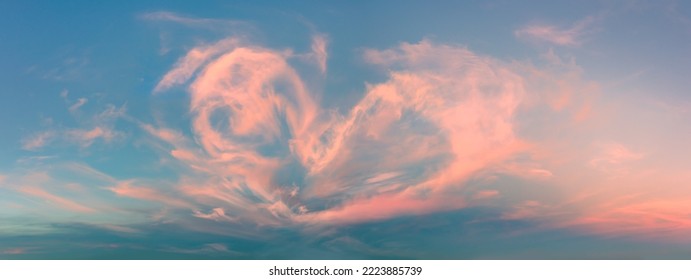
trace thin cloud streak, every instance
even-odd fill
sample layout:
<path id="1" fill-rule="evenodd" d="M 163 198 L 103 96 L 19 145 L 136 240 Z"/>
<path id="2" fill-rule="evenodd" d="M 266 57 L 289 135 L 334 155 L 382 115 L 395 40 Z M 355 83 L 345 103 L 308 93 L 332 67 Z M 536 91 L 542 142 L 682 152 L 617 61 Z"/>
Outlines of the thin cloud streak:
<path id="1" fill-rule="evenodd" d="M 26 150 L 33 151 L 40 149 L 49 144 L 53 139 L 55 137 L 55 133 L 52 131 L 44 131 L 46 132 L 41 132 L 33 136 L 22 141 L 22 149 Z"/>
<path id="2" fill-rule="evenodd" d="M 158 12 L 145 13 L 140 15 L 141 19 L 152 21 L 170 22 L 180 24 L 191 27 L 214 29 L 219 29 L 224 28 L 231 29 L 235 27 L 247 25 L 244 22 L 232 20 L 191 17 L 181 15 L 177 13 L 165 11 L 156 11 Z"/>
<path id="3" fill-rule="evenodd" d="M 48 192 L 40 188 L 31 186 L 27 186 L 19 189 L 19 191 L 25 194 L 45 200 L 57 206 L 71 211 L 89 213 L 95 212 L 96 210 L 87 206 L 81 204 L 66 198 Z"/>
<path id="4" fill-rule="evenodd" d="M 584 36 L 589 33 L 592 32 L 593 26 L 597 21 L 596 17 L 591 16 L 577 22 L 568 28 L 561 28 L 553 25 L 545 24 L 530 24 L 515 31 L 514 34 L 517 38 L 537 42 L 542 42 L 556 45 L 573 47 L 582 45 L 584 41 Z"/>
<path id="5" fill-rule="evenodd" d="M 183 208 L 193 208 L 192 204 L 186 201 L 169 196 L 156 189 L 147 187 L 137 186 L 132 180 L 120 182 L 116 185 L 108 189 L 119 196 L 128 197 L 143 200 L 158 202 L 162 203 L 167 206 Z"/>
<path id="6" fill-rule="evenodd" d="M 73 113 L 88 102 L 88 99 L 86 98 L 79 98 L 75 103 L 68 108 L 69 111 Z"/>
<path id="7" fill-rule="evenodd" d="M 322 74 L 326 74 L 327 68 L 327 64 L 328 54 L 327 49 L 328 41 L 326 37 L 321 34 L 313 36 L 311 48 L 315 60 Z"/>
<path id="8" fill-rule="evenodd" d="M 125 117 L 126 113 L 126 106 L 117 107 L 109 103 L 104 110 L 96 114 L 88 116 L 81 116 L 76 120 L 82 124 L 76 128 L 52 128 L 37 133 L 32 136 L 25 139 L 21 143 L 22 149 L 30 151 L 38 151 L 51 144 L 66 143 L 76 145 L 82 148 L 88 148 L 98 140 L 100 140 L 105 143 L 109 143 L 115 140 L 122 138 L 124 134 L 114 128 L 116 122 L 120 119 Z M 81 98 L 75 104 L 67 109 L 73 113 L 80 107 L 87 102 L 85 98 Z"/>

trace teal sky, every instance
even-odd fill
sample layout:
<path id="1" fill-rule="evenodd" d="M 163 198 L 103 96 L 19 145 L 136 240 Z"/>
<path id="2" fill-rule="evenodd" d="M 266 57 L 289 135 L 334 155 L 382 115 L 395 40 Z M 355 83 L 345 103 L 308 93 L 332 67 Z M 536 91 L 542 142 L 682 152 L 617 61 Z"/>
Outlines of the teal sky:
<path id="1" fill-rule="evenodd" d="M 0 259 L 580 259 L 588 258 L 661 259 L 691 257 L 691 149 L 691 79 L 691 4 L 683 1 L 294 1 L 150 1 L 98 3 L 91 1 L 6 1 L 0 4 L 0 249 Z"/>

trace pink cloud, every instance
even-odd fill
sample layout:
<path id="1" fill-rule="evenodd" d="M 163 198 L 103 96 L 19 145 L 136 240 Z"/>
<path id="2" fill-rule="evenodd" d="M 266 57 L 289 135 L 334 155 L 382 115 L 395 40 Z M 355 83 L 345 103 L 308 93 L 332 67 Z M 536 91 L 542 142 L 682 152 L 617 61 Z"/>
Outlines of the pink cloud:
<path id="1" fill-rule="evenodd" d="M 473 199 L 481 200 L 495 197 L 499 195 L 499 191 L 495 190 L 484 190 L 476 192 L 473 196 Z"/>
<path id="2" fill-rule="evenodd" d="M 276 51 L 227 39 L 220 43 L 193 49 L 162 79 L 156 91 L 189 82 L 191 135 L 174 130 L 143 124 L 142 128 L 154 137 L 168 144 L 162 147 L 172 160 L 184 169 L 175 189 L 180 192 L 179 199 L 211 210 L 201 211 L 192 207 L 195 220 L 255 224 L 265 226 L 349 224 L 465 208 L 475 202 L 492 205 L 501 192 L 503 219 L 529 219 L 543 222 L 546 227 L 574 227 L 603 234 L 619 225 L 628 233 L 677 229 L 684 233 L 687 225 L 682 218 L 688 213 L 674 197 L 688 195 L 678 188 L 685 177 L 670 171 L 653 172 L 644 167 L 650 156 L 631 148 L 638 145 L 617 143 L 598 145 L 594 135 L 616 139 L 636 139 L 613 136 L 611 107 L 596 97 L 600 86 L 582 79 L 582 70 L 573 61 L 566 63 L 552 52 L 548 66 L 541 68 L 529 62 L 506 62 L 476 54 L 464 47 L 436 44 L 425 40 L 384 50 L 365 50 L 363 59 L 388 73 L 388 78 L 382 82 L 367 85 L 363 97 L 343 114 L 319 105 L 319 96 L 312 92 L 289 62 L 294 55 L 289 51 Z M 466 185 L 470 180 L 491 184 L 496 176 L 508 176 L 536 188 L 519 196 L 500 188 L 469 192 Z M 524 31 L 520 36 L 536 36 L 556 44 L 575 45 L 590 22 L 568 29 L 543 29 L 544 33 Z M 631 195 L 654 187 L 654 173 L 669 180 L 666 194 L 651 195 L 649 200 L 627 200 Z M 281 182 L 281 170 L 296 162 L 305 170 L 300 185 Z M 597 170 L 626 167 L 631 163 L 631 178 L 606 176 Z M 150 200 L 161 199 L 161 195 L 131 190 L 130 196 Z M 276 154 L 261 152 L 267 146 L 290 151 Z M 314 42 L 313 54 L 321 53 L 322 47 Z M 664 219 L 664 225 L 658 226 L 653 222 L 655 218 Z M 324 43 L 323 58 L 328 57 Z"/>
<path id="3" fill-rule="evenodd" d="M 327 58 L 328 60 L 327 46 L 328 42 L 326 37 L 322 34 L 313 36 L 311 48 L 312 49 L 312 53 L 320 71 L 325 74 L 327 70 Z"/>
<path id="4" fill-rule="evenodd" d="M 195 211 L 194 216 L 199 218 L 208 219 L 216 221 L 236 221 L 239 219 L 226 215 L 225 210 L 222 208 L 215 208 L 209 213 L 204 213 L 199 211 Z"/>
<path id="5" fill-rule="evenodd" d="M 88 147 L 92 145 L 97 139 L 101 139 L 105 142 L 109 142 L 116 138 L 119 134 L 117 132 L 110 128 L 102 126 L 97 126 L 91 129 L 76 129 L 70 130 L 66 132 L 66 136 L 69 140 L 79 144 L 82 147 Z"/>
<path id="6" fill-rule="evenodd" d="M 68 108 L 68 109 L 70 112 L 74 112 L 84 105 L 88 102 L 88 99 L 86 98 L 79 98 L 75 103 Z"/>
<path id="7" fill-rule="evenodd" d="M 523 78 L 508 64 L 486 57 L 477 56 L 463 47 L 437 45 L 424 41 L 418 44 L 404 44 L 392 50 L 365 52 L 368 62 L 390 69 L 390 79 L 383 83 L 369 86 L 363 99 L 347 114 L 342 116 L 320 108 L 296 72 L 287 62 L 288 54 L 251 46 L 238 46 L 224 51 L 219 46 L 193 64 L 178 63 L 159 84 L 163 88 L 184 82 L 198 72 L 189 87 L 191 98 L 192 128 L 198 147 L 180 134 L 144 125 L 145 130 L 173 146 L 169 155 L 196 171 L 212 177 L 202 181 L 191 177 L 181 183 L 179 190 L 199 203 L 215 208 L 211 213 L 196 212 L 195 216 L 210 219 L 224 219 L 226 211 L 240 211 L 240 217 L 264 224 L 334 220 L 328 223 L 349 223 L 465 207 L 461 196 L 447 195 L 477 171 L 493 166 L 524 150 L 526 146 L 515 135 L 513 127 L 514 114 L 525 94 Z M 286 145 L 306 170 L 307 185 L 289 189 L 276 184 L 275 175 L 287 159 L 262 155 L 256 151 L 259 145 L 273 143 L 286 137 L 279 126 L 282 116 L 286 121 L 292 138 L 280 144 Z M 301 203 L 302 199 L 332 197 L 342 202 L 324 210 L 312 212 Z M 399 175 L 424 161 L 432 161 L 436 165 L 416 178 Z M 426 123 L 435 133 L 417 131 L 424 127 L 402 122 L 405 110 Z M 389 171 L 382 174 L 355 160 L 368 154 L 376 155 L 379 168 Z M 364 142 L 388 147 L 380 150 L 361 150 Z M 184 59 L 198 57 L 199 50 L 192 50 Z M 252 197 L 241 195 L 245 188 L 251 191 Z M 275 90 L 275 84 L 281 84 L 281 92 Z M 401 128 L 407 129 L 405 133 L 394 133 Z M 318 43 L 315 53 L 322 52 Z"/>
<path id="8" fill-rule="evenodd" d="M 406 192 L 380 195 L 369 198 L 363 198 L 347 201 L 340 206 L 322 211 L 307 213 L 295 218 L 298 222 L 321 225 L 357 223 L 367 221 L 381 220 L 403 215 L 417 215 L 430 213 L 438 211 L 463 208 L 465 204 L 459 197 L 445 198 L 437 196 L 432 197 L 428 197 L 417 195 L 412 190 Z"/>
<path id="9" fill-rule="evenodd" d="M 216 56 L 235 47 L 239 44 L 239 40 L 236 38 L 228 38 L 230 39 L 223 40 L 211 45 L 197 47 L 189 51 L 186 56 L 178 60 L 174 69 L 168 72 L 159 82 L 153 92 L 160 92 L 185 82 L 203 65 L 215 56 Z"/>
<path id="10" fill-rule="evenodd" d="M 28 251 L 24 248 L 10 248 L 12 249 L 8 249 L 0 251 L 0 254 L 9 255 L 19 255 L 24 254 Z"/>
<path id="11" fill-rule="evenodd" d="M 691 201 L 683 197 L 675 198 L 647 198 L 643 200 L 639 197 L 620 200 L 614 204 L 595 205 L 584 215 L 563 222 L 560 226 L 567 227 L 594 234 L 615 237 L 634 237 L 647 239 L 662 240 L 669 242 L 688 242 L 691 229 L 691 222 L 688 218 L 691 213 L 691 207 L 688 206 Z"/>
<path id="12" fill-rule="evenodd" d="M 162 203 L 168 206 L 183 208 L 192 208 L 192 204 L 185 200 L 176 198 L 165 194 L 156 189 L 145 187 L 135 186 L 133 181 L 123 181 L 108 189 L 119 196 L 128 197 L 143 200 L 153 201 Z"/>
<path id="13" fill-rule="evenodd" d="M 269 201 L 273 200 L 273 189 L 277 188 L 271 184 L 272 174 L 279 165 L 280 159 L 263 156 L 256 151 L 257 145 L 270 143 L 278 138 L 280 133 L 279 114 L 284 115 L 292 133 L 298 137 L 305 131 L 317 113 L 317 107 L 297 74 L 287 63 L 283 53 L 251 47 L 237 47 L 209 62 L 190 86 L 191 97 L 191 109 L 194 116 L 192 127 L 205 155 L 199 155 L 180 145 L 170 153 L 175 157 L 194 165 L 195 169 L 212 171 L 216 174 L 234 175 L 241 178 L 254 193 Z M 273 87 L 274 83 L 282 83 L 286 86 L 279 95 Z M 188 67 L 182 64 L 168 74 Z M 213 123 L 219 121 L 227 125 L 220 128 Z"/>
<path id="14" fill-rule="evenodd" d="M 589 17 L 577 22 L 572 26 L 568 28 L 560 28 L 556 26 L 544 24 L 531 24 L 515 31 L 514 35 L 519 38 L 540 42 L 546 42 L 552 44 L 563 46 L 578 46 L 582 44 L 584 35 L 591 31 L 592 25 L 596 22 L 596 17 Z"/>
<path id="15" fill-rule="evenodd" d="M 52 142 L 76 144 L 83 148 L 91 146 L 96 140 L 101 139 L 105 142 L 109 142 L 123 135 L 121 132 L 117 131 L 113 128 L 115 121 L 125 116 L 126 106 L 117 107 L 109 103 L 102 112 L 87 117 L 78 115 L 74 115 L 79 122 L 85 124 L 77 128 L 56 128 L 38 133 L 22 141 L 22 148 L 25 150 L 36 151 L 46 146 Z M 80 98 L 76 103 L 69 107 L 69 111 L 73 112 L 88 102 L 86 98 Z M 52 122 L 47 123 L 49 126 Z"/>
<path id="16" fill-rule="evenodd" d="M 35 151 L 44 147 L 54 141 L 66 141 L 71 143 L 75 143 L 84 148 L 91 146 L 96 140 L 101 139 L 105 142 L 110 142 L 120 136 L 121 134 L 108 126 L 99 124 L 90 129 L 85 129 L 79 128 L 54 131 L 47 131 L 39 133 L 27 139 L 22 142 L 22 148 L 26 150 Z"/>
<path id="17" fill-rule="evenodd" d="M 211 29 L 224 28 L 229 29 L 236 28 L 240 26 L 245 26 L 247 25 L 240 21 L 221 19 L 189 17 L 172 12 L 164 11 L 158 11 L 156 12 L 151 12 L 140 15 L 141 19 L 152 21 L 170 22 L 192 27 Z"/>
<path id="18" fill-rule="evenodd" d="M 129 227 L 120 225 L 110 224 L 101 224 L 95 226 L 112 231 L 120 233 L 124 233 L 131 234 L 140 233 L 140 231 L 136 229 Z"/>
<path id="19" fill-rule="evenodd" d="M 428 177 L 408 187 L 441 191 L 454 184 L 459 184 L 474 172 L 492 165 L 523 149 L 523 144 L 514 135 L 512 125 L 513 113 L 517 108 L 524 93 L 522 78 L 514 73 L 509 67 L 491 59 L 477 56 L 463 47 L 439 46 L 424 41 L 418 44 L 402 44 L 399 48 L 383 51 L 368 50 L 364 55 L 368 61 L 391 69 L 389 81 L 376 85 L 370 85 L 364 98 L 351 110 L 349 115 L 324 129 L 334 136 L 326 142 L 308 141 L 295 143 L 298 156 L 302 157 L 303 165 L 318 179 L 309 193 L 323 197 L 342 192 L 343 184 L 333 183 L 341 177 L 333 176 L 345 170 L 357 168 L 346 158 L 358 153 L 350 146 L 366 140 L 375 143 L 397 143 L 391 149 L 404 148 L 404 153 L 378 151 L 374 152 L 380 160 L 379 167 L 399 168 L 439 156 L 452 157 L 451 161 L 442 169 L 429 173 Z M 395 133 L 401 120 L 403 111 L 408 111 L 440 132 L 435 135 L 428 135 L 414 131 L 404 134 Z M 347 171 L 342 177 L 349 177 L 358 171 Z M 491 94 L 486 93 L 486 89 L 492 89 Z"/>
<path id="20" fill-rule="evenodd" d="M 641 159 L 645 156 L 641 153 L 634 152 L 620 143 L 612 142 L 608 143 L 603 143 L 599 145 L 599 153 L 588 163 L 594 168 L 611 173 L 620 173 L 624 171 L 627 163 Z"/>
<path id="21" fill-rule="evenodd" d="M 540 218 L 544 215 L 544 211 L 548 207 L 540 202 L 531 200 L 529 201 L 525 201 L 517 205 L 513 206 L 513 208 L 504 213 L 502 216 L 503 219 L 514 220 L 527 219 Z"/>
<path id="22" fill-rule="evenodd" d="M 377 183 L 381 183 L 381 182 L 390 180 L 399 176 L 402 175 L 400 172 L 388 172 L 384 173 L 381 173 L 369 178 L 364 182 L 368 184 Z"/>
<path id="23" fill-rule="evenodd" d="M 43 199 L 55 205 L 68 210 L 76 212 L 90 213 L 95 212 L 95 209 L 89 207 L 68 199 L 48 192 L 40 188 L 31 186 L 27 186 L 19 189 L 20 192 L 39 198 Z"/>
<path id="24" fill-rule="evenodd" d="M 54 131 L 46 131 L 37 134 L 29 138 L 22 141 L 22 149 L 32 151 L 34 151 L 44 147 L 51 141 L 54 139 L 55 135 Z"/>

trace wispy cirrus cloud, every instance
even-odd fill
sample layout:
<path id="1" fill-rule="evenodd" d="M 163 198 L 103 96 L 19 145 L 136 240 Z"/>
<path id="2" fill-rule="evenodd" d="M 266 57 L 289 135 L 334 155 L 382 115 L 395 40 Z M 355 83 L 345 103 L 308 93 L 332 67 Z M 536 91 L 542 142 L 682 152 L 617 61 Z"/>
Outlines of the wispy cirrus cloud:
<path id="1" fill-rule="evenodd" d="M 27 253 L 27 249 L 23 248 L 10 248 L 12 249 L 7 249 L 0 251 L 0 255 L 19 255 Z"/>
<path id="2" fill-rule="evenodd" d="M 157 11 L 155 12 L 145 13 L 138 16 L 142 19 L 152 21 L 170 22 L 198 28 L 229 29 L 237 28 L 239 26 L 247 26 L 247 24 L 241 21 L 224 19 L 203 18 L 195 17 L 191 17 L 168 11 Z"/>
<path id="3" fill-rule="evenodd" d="M 463 46 L 436 43 L 429 40 L 400 44 L 387 49 L 364 49 L 363 61 L 385 74 L 382 80 L 365 84 L 362 97 L 349 108 L 326 108 L 320 101 L 325 94 L 305 80 L 307 64 L 326 76 L 329 52 L 327 35 L 313 35 L 310 49 L 302 53 L 287 49 L 272 49 L 237 35 L 191 48 L 163 75 L 152 92 L 159 98 L 168 90 L 179 87 L 190 93 L 186 110 L 174 114 L 184 116 L 184 122 L 169 122 L 157 116 L 154 123 L 127 118 L 146 134 L 144 143 L 149 144 L 160 154 L 156 166 L 166 170 L 166 178 L 115 178 L 82 164 L 65 168 L 97 181 L 95 189 L 53 178 L 43 182 L 12 186 L 9 191 L 62 216 L 76 214 L 94 227 L 128 235 L 143 232 L 134 223 L 171 224 L 204 234 L 251 239 L 272 238 L 282 230 L 306 233 L 323 232 L 328 244 L 345 244 L 373 254 L 375 248 L 345 235 L 345 228 L 425 215 L 432 216 L 482 206 L 493 210 L 477 220 L 529 223 L 535 230 L 565 229 L 603 236 L 683 237 L 689 230 L 687 201 L 679 198 L 690 195 L 682 186 L 684 167 L 664 163 L 653 169 L 654 154 L 634 137 L 618 135 L 615 128 L 625 128 L 632 116 L 615 122 L 613 115 L 635 112 L 638 108 L 618 107 L 597 98 L 600 86 L 582 78 L 583 71 L 574 60 L 564 60 L 551 50 L 542 57 L 548 65 L 526 61 L 507 61 L 479 54 Z M 109 142 L 120 137 L 114 123 L 125 116 L 126 108 L 111 105 L 72 128 L 53 128 L 50 135 L 25 140 L 27 150 L 36 150 L 53 141 L 66 141 L 86 149 L 98 141 Z M 579 46 L 593 23 L 586 20 L 568 28 L 532 25 L 515 32 L 519 38 L 565 46 Z M 150 14 L 148 19 L 197 26 L 213 24 L 214 20 L 187 18 L 168 13 Z M 226 253 L 234 251 L 219 242 L 191 248 L 165 247 L 167 251 L 182 253 Z M 75 111 L 88 101 L 69 102 Z M 664 178 L 662 186 L 656 186 L 655 176 Z M 645 193 L 654 188 L 665 190 L 658 193 Z M 623 170 L 632 177 L 617 176 Z"/>
<path id="4" fill-rule="evenodd" d="M 589 163 L 592 167 L 610 173 L 617 172 L 622 173 L 625 169 L 624 167 L 627 162 L 643 159 L 644 155 L 633 151 L 620 143 L 612 142 L 608 143 L 601 143 L 597 145 L 601 151 L 598 155 L 593 158 Z"/>
<path id="5" fill-rule="evenodd" d="M 516 112 L 529 92 L 526 87 L 532 77 L 521 72 L 524 68 L 475 54 L 464 47 L 438 45 L 428 41 L 412 44 L 403 44 L 390 50 L 369 50 L 364 53 L 365 60 L 389 72 L 389 79 L 385 82 L 368 86 L 364 97 L 346 115 L 339 115 L 317 103 L 318 96 L 308 88 L 288 61 L 293 53 L 266 49 L 231 38 L 190 50 L 160 81 L 155 93 L 179 84 L 189 83 L 191 123 L 194 141 L 183 134 L 167 128 L 143 124 L 142 128 L 170 146 L 168 154 L 188 170 L 177 187 L 182 195 L 212 210 L 195 212 L 195 217 L 222 221 L 286 226 L 295 224 L 330 225 L 357 223 L 401 216 L 425 214 L 467 207 L 464 184 L 484 170 L 504 170 L 505 162 L 527 151 L 528 146 L 515 132 Z M 550 173 L 533 165 L 525 168 L 513 168 L 514 172 L 529 172 L 531 177 L 543 177 Z M 474 199 L 491 199 L 499 193 L 494 190 L 469 195 Z M 287 175 L 284 170 L 305 170 Z"/>
<path id="6" fill-rule="evenodd" d="M 90 129 L 74 129 L 66 131 L 66 139 L 72 142 L 76 143 L 80 146 L 85 148 L 91 146 L 97 139 L 101 139 L 107 143 L 111 141 L 117 137 L 119 133 L 110 128 L 102 126 L 97 126 Z"/>
<path id="7" fill-rule="evenodd" d="M 54 127 L 30 136 L 21 141 L 22 149 L 30 151 L 37 151 L 54 142 L 74 144 L 82 148 L 87 148 L 100 139 L 105 143 L 109 143 L 119 138 L 123 137 L 123 133 L 116 130 L 114 127 L 115 122 L 124 117 L 126 113 L 126 106 L 117 107 L 109 103 L 103 110 L 98 113 L 88 116 L 78 116 L 77 120 L 81 123 L 81 127 L 74 128 Z M 80 107 L 86 103 L 87 98 L 80 98 L 76 103 L 69 107 L 69 112 L 74 112 Z M 63 90 L 65 96 L 67 92 Z"/>
<path id="8" fill-rule="evenodd" d="M 179 198 L 193 201 L 199 208 L 192 213 L 195 218 L 237 225 L 257 224 L 272 227 L 320 227 L 339 226 L 461 209 L 480 204 L 501 209 L 498 219 L 539 221 L 546 228 L 573 228 L 599 234 L 619 216 L 619 223 L 632 223 L 626 234 L 662 231 L 665 227 L 653 227 L 638 220 L 625 218 L 621 209 L 638 209 L 644 205 L 651 216 L 668 212 L 670 228 L 684 215 L 683 208 L 660 208 L 661 204 L 641 204 L 623 198 L 648 187 L 647 153 L 632 151 L 626 142 L 600 140 L 615 135 L 594 124 L 611 115 L 605 102 L 596 98 L 597 84 L 581 79 L 582 69 L 573 61 L 566 63 L 552 53 L 543 69 L 531 63 L 507 62 L 476 54 L 464 47 L 438 44 L 425 40 L 418 43 L 404 43 L 388 50 L 365 50 L 364 60 L 389 74 L 385 81 L 368 85 L 362 99 L 342 115 L 319 105 L 319 94 L 308 87 L 289 59 L 303 54 L 268 49 L 230 38 L 193 49 L 159 82 L 157 92 L 185 83 L 190 94 L 191 136 L 174 129 L 143 124 L 143 128 L 152 136 L 168 144 L 167 153 L 184 172 L 177 184 Z M 503 179 L 550 186 L 549 194 L 534 196 L 515 195 L 517 190 L 499 183 Z M 642 163 L 625 168 L 642 175 L 640 182 L 632 183 L 625 178 L 600 171 L 621 168 L 631 162 Z M 567 140 L 551 132 L 556 128 L 565 129 L 574 140 Z M 623 204 L 615 207 L 605 197 L 618 197 Z M 660 194 L 653 197 L 660 201 L 673 201 L 672 197 Z M 621 108 L 618 113 L 627 114 L 634 108 Z M 576 147 L 591 147 L 587 153 Z M 594 213 L 612 213 L 603 217 Z"/>
<path id="9" fill-rule="evenodd" d="M 546 43 L 556 45 L 573 47 L 582 45 L 585 39 L 585 36 L 594 30 L 594 26 L 598 19 L 599 18 L 591 16 L 579 21 L 568 27 L 563 27 L 547 24 L 529 24 L 514 31 L 514 34 L 517 38 L 540 43 Z"/>
<path id="10" fill-rule="evenodd" d="M 191 50 L 183 57 L 178 60 L 173 70 L 167 72 L 164 76 L 158 83 L 153 92 L 160 92 L 185 82 L 192 77 L 198 69 L 210 59 L 218 55 L 223 52 L 238 46 L 242 41 L 237 38 L 229 38 L 210 45 L 198 46 Z"/>
<path id="11" fill-rule="evenodd" d="M 79 98 L 75 103 L 68 108 L 68 109 L 70 112 L 74 112 L 84 105 L 88 102 L 88 99 L 86 98 Z"/>
<path id="12" fill-rule="evenodd" d="M 89 207 L 69 199 L 49 192 L 41 188 L 31 186 L 28 186 L 20 188 L 20 192 L 37 198 L 46 200 L 48 202 L 65 209 L 72 211 L 89 213 L 90 212 L 94 212 L 95 210 Z"/>
<path id="13" fill-rule="evenodd" d="M 55 137 L 55 132 L 51 131 L 45 131 L 36 134 L 23 140 L 21 144 L 22 149 L 32 151 L 42 148 L 50 143 Z"/>
<path id="14" fill-rule="evenodd" d="M 170 196 L 156 189 L 150 187 L 138 186 L 131 180 L 127 180 L 125 181 L 119 181 L 116 185 L 109 188 L 113 193 L 119 196 L 132 198 L 149 201 L 158 202 L 170 207 L 189 208 L 193 208 L 192 204 L 184 200 Z"/>
<path id="15" fill-rule="evenodd" d="M 313 36 L 312 41 L 311 48 L 312 52 L 312 56 L 315 62 L 318 66 L 321 73 L 325 74 L 327 70 L 327 66 L 328 52 L 327 53 L 328 40 L 326 36 L 322 34 L 317 34 Z"/>

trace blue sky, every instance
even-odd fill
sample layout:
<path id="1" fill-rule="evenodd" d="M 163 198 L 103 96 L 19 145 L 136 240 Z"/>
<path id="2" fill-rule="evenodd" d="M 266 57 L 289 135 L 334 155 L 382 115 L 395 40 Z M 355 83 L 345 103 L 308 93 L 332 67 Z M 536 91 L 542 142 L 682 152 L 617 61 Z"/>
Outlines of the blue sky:
<path id="1" fill-rule="evenodd" d="M 94 3 L 87 1 L 15 1 L 0 4 L 0 205 L 0 259 L 23 259 L 291 259 L 475 259 L 690 258 L 690 150 L 691 81 L 686 77 L 691 70 L 691 5 L 681 1 L 441 1 L 429 4 L 418 1 L 318 2 L 242 1 L 139 1 L 135 3 Z"/>

